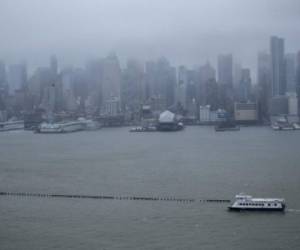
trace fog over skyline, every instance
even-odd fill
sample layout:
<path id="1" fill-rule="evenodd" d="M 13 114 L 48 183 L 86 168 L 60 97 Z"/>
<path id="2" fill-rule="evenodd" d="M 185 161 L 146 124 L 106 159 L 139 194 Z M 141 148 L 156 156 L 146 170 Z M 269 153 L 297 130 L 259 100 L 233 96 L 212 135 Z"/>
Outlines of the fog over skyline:
<path id="1" fill-rule="evenodd" d="M 9 64 L 26 60 L 30 69 L 42 65 L 47 65 L 50 54 L 56 54 L 61 66 L 72 64 L 82 66 L 91 58 L 102 57 L 113 51 L 117 54 L 123 64 L 128 58 L 136 58 L 143 61 L 165 56 L 175 65 L 185 64 L 191 67 L 202 64 L 209 60 L 215 65 L 217 55 L 223 53 L 233 53 L 234 58 L 245 66 L 256 70 L 257 51 L 269 50 L 269 39 L 271 35 L 277 35 L 286 39 L 286 53 L 300 51 L 300 0 L 253 0 L 249 1 L 229 0 L 212 0 L 208 1 L 194 0 L 185 1 L 181 0 L 71 0 L 0 0 L 0 28 L 1 32 L 0 49 L 0 59 Z"/>

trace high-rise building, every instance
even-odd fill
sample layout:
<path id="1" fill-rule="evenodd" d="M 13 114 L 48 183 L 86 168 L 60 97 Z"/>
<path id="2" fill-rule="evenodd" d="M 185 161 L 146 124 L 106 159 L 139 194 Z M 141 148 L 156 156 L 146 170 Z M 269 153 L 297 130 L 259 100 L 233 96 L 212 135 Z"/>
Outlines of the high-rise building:
<path id="1" fill-rule="evenodd" d="M 219 55 L 218 58 L 218 81 L 220 85 L 225 85 L 231 87 L 232 87 L 233 83 L 233 59 L 232 54 L 225 54 L 223 55 Z"/>
<path id="2" fill-rule="evenodd" d="M 172 67 L 166 58 L 161 58 L 155 62 L 151 61 L 146 63 L 145 69 L 145 75 L 147 95 L 148 99 L 158 100 L 159 104 L 154 106 L 160 106 L 161 109 L 165 109 L 171 107 L 175 102 L 175 98 L 176 76 L 176 68 Z"/>
<path id="3" fill-rule="evenodd" d="M 241 77 L 239 87 L 239 100 L 242 102 L 246 102 L 250 101 L 251 91 L 251 76 L 250 69 L 246 68 L 242 68 L 244 69 L 241 69 Z"/>
<path id="4" fill-rule="evenodd" d="M 6 68 L 4 62 L 1 62 L 0 60 L 0 88 L 3 88 L 6 82 Z"/>
<path id="5" fill-rule="evenodd" d="M 33 98 L 35 98 L 39 99 L 39 107 L 47 111 L 48 112 L 53 112 L 55 107 L 55 84 L 53 80 L 53 75 L 49 67 L 41 67 L 36 70 L 36 71 L 33 78 L 30 79 L 29 86 L 29 91 Z"/>
<path id="6" fill-rule="evenodd" d="M 103 96 L 104 100 L 110 99 L 112 96 L 117 98 L 120 99 L 121 76 L 121 70 L 118 58 L 115 54 L 110 54 L 110 55 L 103 59 Z"/>
<path id="7" fill-rule="evenodd" d="M 187 93 L 188 77 L 187 70 L 185 66 L 180 66 L 178 69 L 178 80 L 176 90 L 176 103 L 181 106 L 185 111 L 187 107 Z"/>
<path id="8" fill-rule="evenodd" d="M 297 67 L 296 74 L 296 91 L 298 99 L 298 114 L 300 117 L 300 50 L 297 54 L 296 61 L 296 69 Z"/>
<path id="9" fill-rule="evenodd" d="M 107 115 L 110 111 L 111 103 L 119 102 L 118 107 L 120 107 L 121 99 L 121 70 L 118 58 L 115 54 L 111 54 L 103 59 L 102 70 L 102 96 L 103 100 L 102 107 L 102 113 Z"/>
<path id="10" fill-rule="evenodd" d="M 257 73 L 258 95 L 258 101 L 257 99 L 258 104 L 259 118 L 261 120 L 270 118 L 269 117 L 270 112 L 270 108 L 269 106 L 272 94 L 271 81 L 271 59 L 270 54 L 269 54 L 265 52 L 261 52 L 258 54 L 257 63 Z"/>
<path id="11" fill-rule="evenodd" d="M 287 92 L 291 93 L 295 93 L 296 91 L 296 55 L 294 54 L 287 54 L 285 57 L 285 62 L 286 88 Z"/>
<path id="12" fill-rule="evenodd" d="M 3 113 L 6 108 L 5 102 L 6 92 L 6 70 L 5 65 L 4 63 L 0 61 L 0 121 L 4 121 L 5 120 L 4 115 L 4 113 Z"/>
<path id="13" fill-rule="evenodd" d="M 23 64 L 18 64 L 9 66 L 8 74 L 7 78 L 9 91 L 9 94 L 12 95 L 14 94 L 16 90 L 21 90 L 25 88 L 27 83 L 27 68 L 25 63 L 21 63 Z"/>
<path id="14" fill-rule="evenodd" d="M 99 111 L 100 108 L 103 102 L 102 93 L 102 81 L 103 75 L 102 70 L 103 72 L 103 66 L 102 68 L 103 63 L 100 58 L 96 60 L 94 60 L 87 63 L 85 71 L 86 73 L 87 84 L 88 88 L 88 100 L 89 112 L 93 113 Z"/>
<path id="15" fill-rule="evenodd" d="M 128 60 L 127 65 L 122 74 L 122 107 L 123 111 L 128 112 L 134 115 L 140 111 L 142 103 L 144 102 L 145 98 L 144 74 L 143 66 L 138 61 L 134 60 Z"/>
<path id="16" fill-rule="evenodd" d="M 240 87 L 239 86 L 241 81 L 242 75 L 242 67 L 241 63 L 235 63 L 233 69 L 233 86 L 235 89 Z"/>
<path id="17" fill-rule="evenodd" d="M 65 110 L 73 112 L 77 110 L 78 105 L 75 94 L 74 74 L 74 72 L 73 68 L 65 68 L 67 69 L 63 69 L 61 73 L 61 79 L 64 105 L 63 105 Z"/>
<path id="18" fill-rule="evenodd" d="M 285 39 L 274 36 L 272 36 L 270 40 L 270 44 L 271 64 L 271 76 L 272 86 L 271 84 L 272 90 L 272 96 L 285 95 L 286 91 L 286 87 L 285 68 L 285 61 L 284 54 L 285 56 L 284 44 L 284 40 Z"/>
<path id="19" fill-rule="evenodd" d="M 219 55 L 218 60 L 218 78 L 219 88 L 218 86 L 219 94 L 219 100 L 220 108 L 221 108 L 225 109 L 228 113 L 233 114 L 234 108 L 233 103 L 234 99 L 233 84 L 233 59 L 232 54 L 228 54 L 226 55 Z"/>
<path id="20" fill-rule="evenodd" d="M 52 55 L 50 58 L 50 69 L 53 75 L 56 76 L 57 76 L 58 72 L 58 64 L 57 59 L 55 55 Z"/>
<path id="21" fill-rule="evenodd" d="M 207 62 L 207 63 L 199 68 L 199 80 L 197 88 L 197 96 L 196 101 L 197 99 L 198 104 L 203 105 L 207 105 L 207 96 L 208 92 L 207 88 L 206 88 L 209 82 L 217 80 L 216 79 L 216 72 L 209 62 Z"/>

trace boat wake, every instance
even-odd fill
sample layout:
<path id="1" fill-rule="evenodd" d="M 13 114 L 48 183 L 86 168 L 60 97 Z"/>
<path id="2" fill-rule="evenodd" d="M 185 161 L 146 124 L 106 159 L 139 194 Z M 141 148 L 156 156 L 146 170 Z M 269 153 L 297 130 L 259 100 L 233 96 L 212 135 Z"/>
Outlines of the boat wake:
<path id="1" fill-rule="evenodd" d="M 299 213 L 300 213 L 300 209 L 287 209 L 288 212 Z"/>

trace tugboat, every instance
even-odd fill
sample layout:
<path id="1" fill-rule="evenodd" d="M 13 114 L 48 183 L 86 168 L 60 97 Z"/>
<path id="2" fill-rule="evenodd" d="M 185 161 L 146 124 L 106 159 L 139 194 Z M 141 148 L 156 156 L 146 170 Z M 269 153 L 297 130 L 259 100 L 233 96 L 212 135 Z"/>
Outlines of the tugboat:
<path id="1" fill-rule="evenodd" d="M 245 210 L 254 211 L 279 211 L 283 212 L 285 209 L 285 200 L 281 198 L 253 198 L 252 196 L 243 194 L 240 194 L 235 196 L 235 200 L 232 204 L 232 205 L 228 207 L 229 211 L 241 211 Z"/>

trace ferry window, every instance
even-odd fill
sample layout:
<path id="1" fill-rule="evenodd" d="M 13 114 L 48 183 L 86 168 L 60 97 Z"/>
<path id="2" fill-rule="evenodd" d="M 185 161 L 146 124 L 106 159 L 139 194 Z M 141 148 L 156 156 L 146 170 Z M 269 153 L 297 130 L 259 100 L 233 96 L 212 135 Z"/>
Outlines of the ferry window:
<path id="1" fill-rule="evenodd" d="M 274 206 L 277 206 L 277 203 L 275 203 Z"/>
<path id="2" fill-rule="evenodd" d="M 268 204 L 268 206 L 271 206 L 271 204 Z"/>

